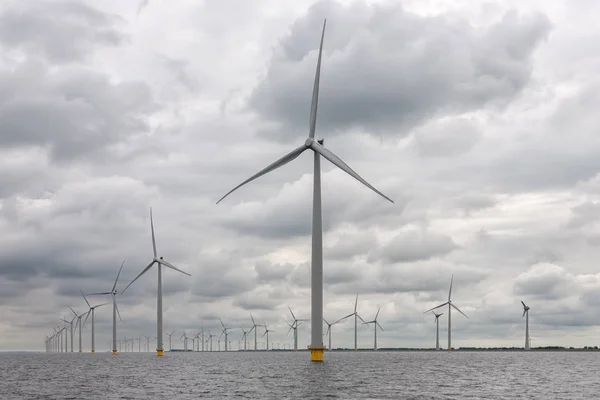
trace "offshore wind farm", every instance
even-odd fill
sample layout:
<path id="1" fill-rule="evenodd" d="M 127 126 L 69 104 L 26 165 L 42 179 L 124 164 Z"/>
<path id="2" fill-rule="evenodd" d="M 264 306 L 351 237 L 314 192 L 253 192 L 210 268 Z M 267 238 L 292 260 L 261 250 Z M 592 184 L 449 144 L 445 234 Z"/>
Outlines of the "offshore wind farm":
<path id="1" fill-rule="evenodd" d="M 597 74 L 600 3 L 580 2 L 319 0 L 293 2 L 225 0 L 196 2 L 42 0 L 5 2 L 0 9 L 0 377 L 0 399 L 63 398 L 91 399 L 232 398 L 588 399 L 597 397 L 600 279 L 596 258 L 600 244 L 600 155 L 596 111 L 600 102 Z"/>

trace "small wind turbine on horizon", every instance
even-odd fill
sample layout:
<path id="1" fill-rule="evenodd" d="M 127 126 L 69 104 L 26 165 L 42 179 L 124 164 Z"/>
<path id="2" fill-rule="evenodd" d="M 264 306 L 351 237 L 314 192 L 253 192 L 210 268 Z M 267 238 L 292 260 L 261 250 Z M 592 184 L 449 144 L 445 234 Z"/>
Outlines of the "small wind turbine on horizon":
<path id="1" fill-rule="evenodd" d="M 187 342 L 188 338 L 186 332 L 184 331 L 181 336 L 180 339 L 183 339 L 184 343 L 184 350 L 186 351 L 188 350 L 187 346 Z"/>
<path id="2" fill-rule="evenodd" d="M 357 312 L 357 306 L 358 294 L 357 292 L 355 303 L 354 312 L 342 318 L 338 321 L 336 322 L 340 322 L 352 316 L 354 316 L 354 346 L 354 351 L 356 352 L 358 351 L 357 340 L 357 329 L 358 325 L 357 320 L 359 319 L 364 323 L 366 323 L 363 318 L 359 316 Z"/>
<path id="3" fill-rule="evenodd" d="M 332 336 L 331 327 L 334 325 L 342 321 L 344 318 L 338 320 L 332 323 L 329 323 L 324 317 L 323 320 L 328 327 L 324 335 L 328 335 L 328 350 L 332 350 L 332 344 L 331 334 Z"/>
<path id="4" fill-rule="evenodd" d="M 523 301 L 521 301 L 524 310 L 523 313 L 523 317 L 526 317 L 526 322 L 525 343 L 525 350 L 529 350 L 530 348 L 529 326 L 529 313 L 530 307 L 526 305 Z"/>
<path id="5" fill-rule="evenodd" d="M 322 156 L 337 167 L 348 174 L 379 195 L 392 203 L 393 201 L 375 188 L 359 175 L 342 160 L 332 152 L 324 147 L 323 139 L 315 140 L 320 74 L 323 44 L 326 24 L 326 20 L 324 20 L 319 49 L 313 90 L 309 123 L 309 135 L 303 144 L 236 186 L 217 201 L 217 204 L 234 191 L 246 184 L 262 176 L 283 166 L 292 161 L 305 151 L 309 149 L 313 151 L 313 201 L 311 269 L 311 343 L 309 347 L 312 361 L 323 361 L 323 342 L 323 234 L 322 219 L 321 172 L 320 161 Z"/>
<path id="6" fill-rule="evenodd" d="M 374 324 L 374 349 L 376 352 L 377 348 L 377 327 L 379 327 L 382 331 L 384 330 L 378 322 L 377 320 L 380 310 L 380 308 L 378 308 L 378 310 L 374 319 L 375 320 L 364 322 L 364 324 Z"/>
<path id="7" fill-rule="evenodd" d="M 236 328 L 231 328 L 225 327 L 225 326 L 220 318 L 219 319 L 221 324 L 223 328 L 223 330 L 220 336 L 220 337 L 224 335 L 225 337 L 225 350 L 226 352 L 229 351 L 228 344 L 229 340 L 228 339 L 229 330 L 235 329 Z"/>
<path id="8" fill-rule="evenodd" d="M 461 311 L 458 307 L 453 304 L 451 300 L 451 296 L 453 281 L 453 276 L 452 274 L 448 298 L 448 301 L 442 304 L 432 308 L 424 312 L 424 314 L 444 306 L 448 304 L 448 352 L 451 352 L 452 348 L 451 343 L 451 311 L 453 307 L 455 309 L 468 319 L 469 317 Z"/>
<path id="9" fill-rule="evenodd" d="M 83 293 L 81 290 L 81 293 L 85 301 L 89 308 L 89 310 L 83 323 L 84 327 L 87 320 L 91 313 L 92 320 L 91 318 L 91 322 L 92 326 L 91 331 L 91 353 L 94 354 L 95 352 L 95 309 L 102 306 L 109 304 L 110 303 L 104 303 L 99 305 L 93 306 L 92 307 Z"/>
<path id="10" fill-rule="evenodd" d="M 84 313 L 80 315 L 78 314 L 69 306 L 69 308 L 72 312 L 77 320 L 75 327 L 77 327 L 78 324 L 79 326 L 78 334 L 79 336 L 79 353 L 83 352 L 82 351 L 82 325 L 81 318 L 87 313 Z"/>
<path id="11" fill-rule="evenodd" d="M 171 331 L 173 332 L 167 333 L 167 335 L 169 338 L 169 351 L 173 350 L 172 349 L 172 336 L 175 332 L 175 330 Z"/>
<path id="12" fill-rule="evenodd" d="M 266 322 L 265 321 L 264 328 L 265 326 L 265 331 L 263 335 L 262 336 L 263 338 L 266 334 L 266 350 L 269 350 L 269 332 L 275 332 L 273 331 L 268 329 Z"/>
<path id="13" fill-rule="evenodd" d="M 298 352 L 298 327 L 301 322 L 308 321 L 307 319 L 297 319 L 294 314 L 291 308 L 292 307 L 287 306 L 293 318 L 293 322 L 292 324 L 288 324 L 290 327 L 290 329 L 293 329 L 294 341 L 294 350 Z M 288 332 L 289 334 L 289 329 Z"/>
<path id="14" fill-rule="evenodd" d="M 117 354 L 117 314 L 121 322 L 122 320 L 119 310 L 117 305 L 116 298 L 117 293 L 116 288 L 117 283 L 124 264 L 124 261 L 123 261 L 118 272 L 117 276 L 111 291 L 107 292 L 90 293 L 89 295 L 111 295 L 113 304 L 113 321 L 112 354 L 115 355 Z"/>
<path id="15" fill-rule="evenodd" d="M 71 344 L 70 348 L 70 352 L 73 352 L 73 346 L 74 346 L 73 342 L 74 338 L 74 334 L 73 329 L 74 329 L 73 325 L 74 319 L 75 321 L 76 316 L 69 321 L 61 318 L 61 320 L 70 325 Z M 68 343 L 67 344 L 68 346 Z"/>
<path id="16" fill-rule="evenodd" d="M 252 332 L 254 330 L 255 335 L 254 336 L 254 349 L 256 352 L 257 348 L 257 332 L 256 328 L 261 325 L 256 324 L 251 313 L 250 312 L 251 319 L 253 323 L 253 325 L 248 333 Z"/>
<path id="17" fill-rule="evenodd" d="M 247 351 L 247 334 L 251 331 L 245 331 L 244 327 L 242 325 L 241 327 L 242 332 L 242 336 L 241 338 L 244 342 L 244 351 Z"/>
<path id="18" fill-rule="evenodd" d="M 210 348 L 210 352 L 214 351 L 213 350 L 212 342 L 212 338 L 216 335 L 211 334 L 210 330 L 209 332 L 208 330 L 209 335 L 207 339 L 207 343 L 208 342 L 210 341 L 209 348 Z"/>
<path id="19" fill-rule="evenodd" d="M 122 293 L 122 294 L 139 278 L 149 270 L 150 270 L 155 263 L 157 266 L 158 279 L 157 294 L 157 345 L 157 356 L 162 356 L 164 351 L 163 346 L 163 318 L 162 295 L 162 265 L 184 274 L 190 276 L 190 274 L 179 269 L 170 263 L 164 260 L 163 257 L 158 258 L 157 253 L 155 236 L 153 224 L 152 212 L 152 208 L 150 208 L 150 214 L 151 230 L 153 250 L 153 259 L 144 270 L 126 286 Z"/>
<path id="20" fill-rule="evenodd" d="M 436 323 L 436 350 L 440 350 L 439 339 L 439 317 L 443 315 L 443 313 L 438 314 L 433 311 L 431 312 L 435 315 L 434 319 L 434 323 Z"/>

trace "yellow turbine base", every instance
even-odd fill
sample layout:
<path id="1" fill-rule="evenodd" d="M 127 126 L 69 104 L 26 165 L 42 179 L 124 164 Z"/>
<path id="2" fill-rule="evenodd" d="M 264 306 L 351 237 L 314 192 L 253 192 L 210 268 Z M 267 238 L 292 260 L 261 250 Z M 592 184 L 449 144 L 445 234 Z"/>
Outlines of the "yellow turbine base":
<path id="1" fill-rule="evenodd" d="M 308 349 L 310 350 L 311 354 L 311 361 L 316 362 L 322 362 L 323 360 L 325 346 L 315 347 L 310 347 L 309 345 Z"/>
<path id="2" fill-rule="evenodd" d="M 452 350 L 450 349 L 448 349 L 449 354 Z"/>
<path id="3" fill-rule="evenodd" d="M 112 354 L 115 355 L 117 355 L 117 350 L 112 350 Z"/>
<path id="4" fill-rule="evenodd" d="M 95 352 L 95 350 L 91 350 L 91 353 L 94 354 Z"/>
<path id="5" fill-rule="evenodd" d="M 157 356 L 163 356 L 163 350 L 161 349 L 157 349 Z"/>

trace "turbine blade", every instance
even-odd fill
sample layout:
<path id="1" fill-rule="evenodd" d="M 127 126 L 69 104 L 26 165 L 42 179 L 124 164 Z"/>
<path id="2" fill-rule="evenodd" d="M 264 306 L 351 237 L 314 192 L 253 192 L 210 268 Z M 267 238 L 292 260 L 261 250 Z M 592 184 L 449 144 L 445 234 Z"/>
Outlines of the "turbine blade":
<path id="1" fill-rule="evenodd" d="M 383 332 L 384 330 L 378 322 L 376 322 L 376 325 L 379 326 L 379 327 Z"/>
<path id="2" fill-rule="evenodd" d="M 151 229 L 152 237 L 153 250 L 154 254 L 154 258 L 157 258 L 157 254 L 155 237 L 153 224 L 152 209 L 150 206 Z"/>
<path id="3" fill-rule="evenodd" d="M 526 315 L 527 310 L 524 310 L 523 313 L 522 317 L 525 317 L 525 313 Z"/>
<path id="4" fill-rule="evenodd" d="M 115 281 L 112 289 L 111 292 L 114 292 L 116 288 L 117 283 L 122 269 L 124 264 L 124 261 L 123 261 L 120 268 Z"/>
<path id="5" fill-rule="evenodd" d="M 118 306 L 116 303 L 115 306 L 117 313 L 118 316 L 120 321 L 122 321 L 122 319 L 119 311 Z"/>
<path id="6" fill-rule="evenodd" d="M 82 328 L 84 327 L 86 323 L 91 312 L 92 311 L 88 311 L 86 314 L 86 317 L 83 323 Z"/>
<path id="7" fill-rule="evenodd" d="M 80 290 L 81 293 L 84 299 L 88 306 L 88 307 L 92 307 L 91 306 L 83 292 Z"/>
<path id="8" fill-rule="evenodd" d="M 170 263 L 161 258 L 162 259 L 157 260 L 159 263 L 174 270 L 175 270 L 188 276 L 192 276 L 190 274 L 179 269 Z"/>
<path id="9" fill-rule="evenodd" d="M 315 141 L 313 141 L 310 146 L 310 148 L 328 160 L 333 164 L 348 174 L 379 195 L 392 203 L 395 202 L 385 195 L 370 184 L 359 175 L 342 160 L 332 152 L 327 149 Z"/>
<path id="10" fill-rule="evenodd" d="M 88 293 L 88 295 L 108 295 L 113 293 L 111 292 L 99 292 L 95 293 Z"/>
<path id="11" fill-rule="evenodd" d="M 377 318 L 380 311 L 380 307 L 379 307 L 375 317 L 374 320 L 375 321 L 377 321 Z"/>
<path id="12" fill-rule="evenodd" d="M 102 306 L 110 304 L 111 303 L 106 302 L 108 303 L 104 303 L 93 307 L 94 308 L 98 308 Z"/>
<path id="13" fill-rule="evenodd" d="M 450 302 L 451 307 L 452 307 L 458 311 L 467 318 L 470 319 L 467 315 L 462 312 L 458 307 L 451 303 Z"/>
<path id="14" fill-rule="evenodd" d="M 133 283 L 150 269 L 154 264 L 158 260 L 152 260 L 145 269 L 129 283 L 121 293 L 121 294 L 125 293 L 125 292 Z"/>
<path id="15" fill-rule="evenodd" d="M 261 338 L 265 336 L 266 335 L 268 331 L 265 331 L 261 337 Z"/>
<path id="16" fill-rule="evenodd" d="M 293 325 L 292 325 L 288 323 L 288 324 L 290 328 L 288 330 L 286 335 L 289 335 L 289 332 L 293 329 Z"/>
<path id="17" fill-rule="evenodd" d="M 356 315 L 361 321 L 365 323 L 364 319 L 361 319 L 363 318 L 359 316 L 361 315 L 357 314 Z"/>
<path id="18" fill-rule="evenodd" d="M 451 294 L 453 282 L 453 274 L 452 274 L 450 287 L 449 291 L 448 302 L 450 302 L 451 298 Z"/>
<path id="19" fill-rule="evenodd" d="M 324 322 L 329 326 L 330 325 L 332 324 L 329 324 L 327 320 L 323 317 Z"/>
<path id="20" fill-rule="evenodd" d="M 357 302 L 358 298 L 358 294 L 357 292 L 355 303 L 354 311 L 356 314 L 357 308 Z"/>
<path id="21" fill-rule="evenodd" d="M 340 319 L 333 323 L 336 324 L 354 315 L 354 313 L 353 313 L 351 314 L 350 314 Z"/>
<path id="22" fill-rule="evenodd" d="M 244 181 L 224 195 L 222 198 L 217 201 L 217 205 L 230 194 L 239 188 L 248 183 L 280 167 L 281 167 L 295 159 L 303 152 L 308 148 L 306 144 L 302 145 L 279 159 L 266 167 L 249 178 Z"/>
<path id="23" fill-rule="evenodd" d="M 310 117 L 309 126 L 309 138 L 314 139 L 316 127 L 319 88 L 322 51 L 326 24 L 326 20 L 324 20 L 323 28 L 322 33 L 319 50 L 316 70 L 312 97 Z"/>
<path id="24" fill-rule="evenodd" d="M 291 308 L 288 306 L 288 308 L 294 320 L 295 322 L 296 320 L 296 318 Z"/>
<path id="25" fill-rule="evenodd" d="M 447 302 L 446 302 L 442 304 L 432 308 L 428 310 L 423 313 L 424 314 L 428 312 L 430 312 L 436 309 L 446 305 L 449 303 Z"/>
<path id="26" fill-rule="evenodd" d="M 69 306 L 68 307 L 72 312 L 75 316 L 76 317 L 78 317 L 77 313 Z"/>
<path id="27" fill-rule="evenodd" d="M 255 320 L 254 320 L 252 315 L 250 312 L 251 319 L 253 323 L 253 327 L 256 326 Z"/>

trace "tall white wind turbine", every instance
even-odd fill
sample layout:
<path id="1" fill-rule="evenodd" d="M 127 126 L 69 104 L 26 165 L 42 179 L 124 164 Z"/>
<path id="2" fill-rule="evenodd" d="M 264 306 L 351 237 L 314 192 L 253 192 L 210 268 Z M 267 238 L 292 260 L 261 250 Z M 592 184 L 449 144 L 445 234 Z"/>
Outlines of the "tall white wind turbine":
<path id="1" fill-rule="evenodd" d="M 111 291 L 107 292 L 90 293 L 89 295 L 112 295 L 113 311 L 113 321 L 112 344 L 112 354 L 115 355 L 117 354 L 117 314 L 121 322 L 122 320 L 118 308 L 116 300 L 117 293 L 116 288 L 117 283 L 124 264 L 124 261 L 123 261 L 118 272 L 117 276 Z"/>
<path id="2" fill-rule="evenodd" d="M 526 305 L 523 301 L 521 301 L 524 310 L 523 313 L 523 317 L 526 317 L 526 322 L 525 343 L 525 350 L 529 350 L 530 348 L 529 326 L 529 313 L 530 307 Z"/>
<path id="3" fill-rule="evenodd" d="M 91 334 L 91 353 L 94 354 L 95 352 L 95 309 L 102 306 L 109 304 L 110 303 L 104 303 L 99 305 L 93 306 L 91 306 L 84 294 L 81 292 L 82 295 L 85 301 L 89 308 L 89 310 L 83 323 L 84 326 L 87 320 L 91 313 L 92 320 L 91 318 L 92 323 Z"/>
<path id="4" fill-rule="evenodd" d="M 453 276 L 452 274 L 448 298 L 447 302 L 430 309 L 424 312 L 424 314 L 444 306 L 448 304 L 448 350 L 450 353 L 452 349 L 451 342 L 451 309 L 454 308 L 469 320 L 469 317 L 461 311 L 458 307 L 453 304 L 451 300 L 451 296 L 453 280 Z"/>
<path id="5" fill-rule="evenodd" d="M 364 322 L 366 324 L 374 324 L 374 349 L 376 352 L 377 348 L 377 327 L 379 327 L 383 332 L 383 329 L 377 320 L 379 312 L 380 312 L 380 308 L 378 308 L 378 310 L 374 319 L 375 320 Z"/>
<path id="6" fill-rule="evenodd" d="M 163 259 L 163 257 L 158 258 L 157 253 L 152 214 L 152 210 L 150 207 L 150 216 L 153 251 L 154 256 L 152 261 L 148 265 L 136 278 L 131 281 L 123 291 L 123 293 L 139 278 L 149 270 L 150 270 L 155 263 L 157 266 L 158 277 L 157 300 L 157 349 L 156 347 L 157 356 L 162 356 L 164 351 L 163 346 L 163 318 L 162 295 L 162 266 L 167 267 L 189 276 L 191 275 L 177 268 L 173 265 Z"/>
<path id="7" fill-rule="evenodd" d="M 320 157 L 324 158 L 387 200 L 393 203 L 393 201 L 375 188 L 361 177 L 336 155 L 323 146 L 323 140 L 315 140 L 320 73 L 323 43 L 326 24 L 326 19 L 323 25 L 313 90 L 309 123 L 309 135 L 304 144 L 292 151 L 246 180 L 231 190 L 216 203 L 218 203 L 238 188 L 292 161 L 305 151 L 310 149 L 314 152 L 313 197 L 312 238 L 311 276 L 311 343 L 309 347 L 312 361 L 323 361 L 323 341 L 323 259 L 321 187 Z"/>

